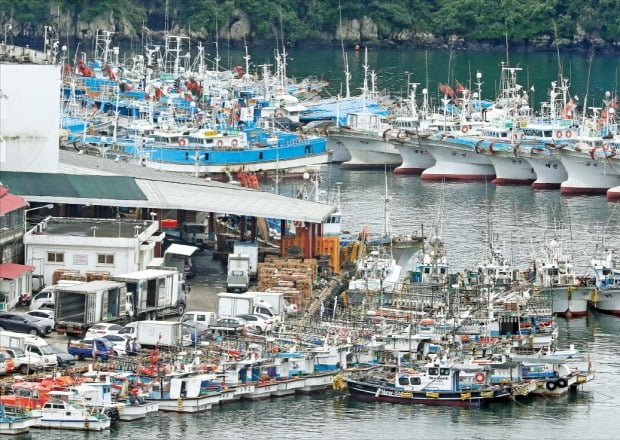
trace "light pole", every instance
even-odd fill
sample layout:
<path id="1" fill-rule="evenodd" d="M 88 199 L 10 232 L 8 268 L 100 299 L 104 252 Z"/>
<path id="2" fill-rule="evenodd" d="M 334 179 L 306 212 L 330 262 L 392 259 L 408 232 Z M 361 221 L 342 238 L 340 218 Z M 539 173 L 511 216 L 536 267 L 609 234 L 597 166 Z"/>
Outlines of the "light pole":
<path id="1" fill-rule="evenodd" d="M 7 22 L 4 26 L 4 39 L 3 41 L 6 48 L 7 45 L 7 33 L 12 30 L 12 24 L 8 23 Z"/>
<path id="2" fill-rule="evenodd" d="M 24 210 L 24 236 L 27 232 L 27 213 L 31 211 L 47 208 L 48 209 L 52 209 L 55 205 L 50 203 L 45 205 Z"/>

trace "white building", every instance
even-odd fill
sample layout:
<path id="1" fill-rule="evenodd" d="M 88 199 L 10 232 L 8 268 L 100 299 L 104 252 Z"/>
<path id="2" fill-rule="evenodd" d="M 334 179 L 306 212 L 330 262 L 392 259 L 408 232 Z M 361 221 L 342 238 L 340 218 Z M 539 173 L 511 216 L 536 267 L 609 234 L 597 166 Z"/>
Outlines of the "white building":
<path id="1" fill-rule="evenodd" d="M 60 64 L 49 64 L 45 54 L 31 49 L 8 45 L 1 45 L 0 50 L 3 58 L 10 62 L 0 62 L 0 169 L 4 171 L 48 172 L 58 172 L 59 131 L 61 68 Z"/>
<path id="2" fill-rule="evenodd" d="M 32 266 L 13 263 L 0 264 L 0 311 L 10 310 L 17 306 L 20 298 L 23 294 L 29 296 L 32 290 L 32 273 L 34 268 Z"/>
<path id="3" fill-rule="evenodd" d="M 35 268 L 35 273 L 43 275 L 45 285 L 51 284 L 55 270 L 74 270 L 86 279 L 90 274 L 100 272 L 109 272 L 112 276 L 144 270 L 154 257 L 156 244 L 162 240 L 165 234 L 154 235 L 159 227 L 156 220 L 92 219 L 48 217 L 24 235 L 25 261 Z"/>

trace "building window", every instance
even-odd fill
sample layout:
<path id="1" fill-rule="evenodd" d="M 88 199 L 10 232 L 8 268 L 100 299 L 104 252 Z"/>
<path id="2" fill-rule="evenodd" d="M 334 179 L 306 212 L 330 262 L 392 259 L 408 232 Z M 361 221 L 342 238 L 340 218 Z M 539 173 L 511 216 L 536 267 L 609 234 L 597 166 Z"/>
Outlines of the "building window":
<path id="1" fill-rule="evenodd" d="M 98 254 L 97 257 L 97 261 L 98 265 L 114 265 L 114 254 Z"/>
<path id="2" fill-rule="evenodd" d="M 47 261 L 48 263 L 52 263 L 63 264 L 64 262 L 64 253 L 60 252 L 47 252 Z"/>

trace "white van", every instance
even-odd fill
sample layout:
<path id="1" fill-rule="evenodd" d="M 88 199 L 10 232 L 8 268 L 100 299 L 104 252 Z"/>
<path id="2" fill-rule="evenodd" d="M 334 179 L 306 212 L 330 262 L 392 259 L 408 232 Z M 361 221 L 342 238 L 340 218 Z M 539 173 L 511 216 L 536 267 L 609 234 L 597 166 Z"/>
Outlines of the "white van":
<path id="1" fill-rule="evenodd" d="M 44 288 L 40 291 L 33 297 L 29 307 L 30 310 L 36 310 L 40 308 L 42 304 L 55 302 L 55 291 L 58 286 L 63 286 L 79 284 L 83 283 L 83 281 L 67 280 L 60 280 L 57 284 L 48 286 Z"/>
<path id="2" fill-rule="evenodd" d="M 118 332 L 119 335 L 126 335 L 130 337 L 136 337 L 136 334 L 137 322 L 131 322 L 127 324 L 120 330 Z"/>
<path id="3" fill-rule="evenodd" d="M 180 317 L 180 322 L 192 321 L 197 322 L 203 324 L 207 326 L 212 322 L 214 322 L 216 318 L 216 314 L 214 312 L 200 311 L 187 311 Z"/>

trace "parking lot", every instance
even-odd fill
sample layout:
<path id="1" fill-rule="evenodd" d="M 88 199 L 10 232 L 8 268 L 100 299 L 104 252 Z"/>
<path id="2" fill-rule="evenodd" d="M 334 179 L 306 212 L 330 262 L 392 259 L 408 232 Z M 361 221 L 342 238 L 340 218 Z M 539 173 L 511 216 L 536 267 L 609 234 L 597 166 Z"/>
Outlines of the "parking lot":
<path id="1" fill-rule="evenodd" d="M 225 268 L 221 262 L 212 258 L 212 251 L 198 251 L 192 257 L 196 272 L 195 277 L 189 280 L 190 292 L 186 299 L 187 303 L 186 310 L 196 310 L 215 311 L 217 304 L 217 293 L 226 291 L 226 277 Z M 66 352 L 69 338 L 64 335 L 60 335 L 53 331 L 45 338 L 48 343 L 57 347 Z M 177 316 L 170 316 L 165 319 L 172 321 L 180 319 Z M 16 311 L 27 311 L 29 307 L 18 307 Z M 83 366 L 91 362 L 78 362 L 77 366 Z"/>

